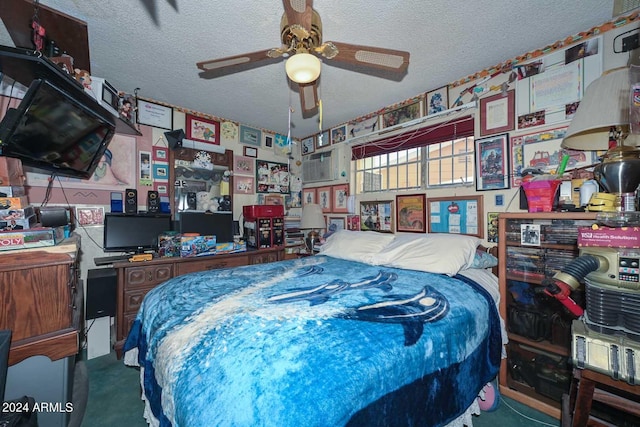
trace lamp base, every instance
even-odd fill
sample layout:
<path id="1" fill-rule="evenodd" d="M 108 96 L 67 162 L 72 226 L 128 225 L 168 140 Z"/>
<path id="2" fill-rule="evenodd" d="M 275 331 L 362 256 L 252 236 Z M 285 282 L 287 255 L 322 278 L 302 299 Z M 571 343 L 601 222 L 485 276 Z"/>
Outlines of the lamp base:
<path id="1" fill-rule="evenodd" d="M 307 237 L 305 241 L 306 248 L 309 253 L 313 253 L 314 248 L 315 246 L 315 242 L 319 240 L 319 233 L 316 231 L 310 231 L 307 236 Z"/>

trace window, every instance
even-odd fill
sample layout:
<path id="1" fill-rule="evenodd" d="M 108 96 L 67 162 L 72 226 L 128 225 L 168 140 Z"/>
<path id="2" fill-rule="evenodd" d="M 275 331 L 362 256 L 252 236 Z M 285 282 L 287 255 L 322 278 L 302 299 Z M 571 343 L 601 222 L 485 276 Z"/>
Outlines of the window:
<path id="1" fill-rule="evenodd" d="M 413 131 L 410 137 L 397 136 L 362 147 L 354 147 L 352 151 L 352 168 L 355 172 L 355 188 L 356 194 L 371 192 L 434 188 L 474 183 L 474 160 L 473 118 L 467 117 L 443 125 L 439 124 L 421 130 L 419 136 L 413 137 L 418 133 Z"/>
<path id="2" fill-rule="evenodd" d="M 423 154 L 421 148 L 413 148 L 369 157 L 355 161 L 356 181 L 356 193 L 421 188 L 422 166 L 422 160 Z"/>

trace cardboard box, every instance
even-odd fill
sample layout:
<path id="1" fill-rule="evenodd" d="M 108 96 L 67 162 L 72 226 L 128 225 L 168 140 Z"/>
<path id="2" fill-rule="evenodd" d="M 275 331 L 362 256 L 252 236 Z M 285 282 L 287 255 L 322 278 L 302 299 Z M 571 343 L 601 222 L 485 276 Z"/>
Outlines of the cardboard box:
<path id="1" fill-rule="evenodd" d="M 181 234 L 177 232 L 166 232 L 159 235 L 158 244 L 158 253 L 159 257 L 181 257 Z"/>
<path id="2" fill-rule="evenodd" d="M 241 240 L 237 242 L 219 243 L 216 244 L 216 253 L 219 254 L 235 253 L 240 252 L 245 252 L 247 249 L 245 241 Z"/>
<path id="3" fill-rule="evenodd" d="M 0 197 L 0 209 L 19 209 L 24 208 L 29 205 L 27 196 L 20 196 L 18 197 Z"/>
<path id="4" fill-rule="evenodd" d="M 20 186 L 24 185 L 25 175 L 23 171 L 22 164 L 21 160 L 18 159 L 0 156 L 0 185 L 7 186 Z"/>
<path id="5" fill-rule="evenodd" d="M 591 227 L 578 227 L 578 247 L 603 247 L 626 248 L 640 248 L 640 227 L 619 227 L 615 228 L 602 226 L 595 226 Z"/>
<path id="6" fill-rule="evenodd" d="M 10 231 L 17 230 L 28 229 L 32 227 L 36 224 L 36 215 L 32 215 L 26 218 L 20 218 L 0 219 L 0 231 Z"/>
<path id="7" fill-rule="evenodd" d="M 20 209 L 0 209 L 0 220 L 15 219 L 22 219 L 30 217 L 35 215 L 35 209 L 31 206 L 27 206 Z"/>
<path id="8" fill-rule="evenodd" d="M 19 249 L 44 247 L 53 246 L 65 239 L 65 227 L 46 228 L 42 227 L 21 231 L 6 231 L 0 232 L 0 251 Z"/>
<path id="9" fill-rule="evenodd" d="M 215 255 L 217 247 L 216 242 L 216 236 L 181 236 L 181 246 L 180 257 L 195 257 Z"/>
<path id="10" fill-rule="evenodd" d="M 23 186 L 0 186 L 0 197 L 17 197 L 24 196 L 26 193 L 25 187 Z"/>

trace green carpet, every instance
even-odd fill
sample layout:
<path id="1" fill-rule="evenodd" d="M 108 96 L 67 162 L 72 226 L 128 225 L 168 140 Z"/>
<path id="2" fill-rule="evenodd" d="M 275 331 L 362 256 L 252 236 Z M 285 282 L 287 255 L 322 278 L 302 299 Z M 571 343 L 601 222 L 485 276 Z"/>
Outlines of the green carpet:
<path id="1" fill-rule="evenodd" d="M 143 416 L 144 404 L 140 397 L 141 393 L 139 377 L 139 370 L 125 366 L 122 360 L 117 360 L 113 351 L 111 354 L 86 361 L 89 379 L 89 397 L 82 427 L 112 427 L 116 426 L 139 427 L 148 426 Z M 559 421 L 508 398 L 502 398 L 496 411 L 484 413 L 473 420 L 474 427 L 492 427 L 515 426 L 521 427 L 538 426 L 561 426 Z"/>

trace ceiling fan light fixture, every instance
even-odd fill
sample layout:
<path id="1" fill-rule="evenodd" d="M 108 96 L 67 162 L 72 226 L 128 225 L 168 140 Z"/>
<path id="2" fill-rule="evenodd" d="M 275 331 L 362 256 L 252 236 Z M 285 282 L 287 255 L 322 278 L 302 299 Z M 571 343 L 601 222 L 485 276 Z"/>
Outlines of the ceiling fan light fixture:
<path id="1" fill-rule="evenodd" d="M 321 69 L 321 61 L 314 55 L 307 53 L 297 53 L 286 60 L 285 67 L 288 78 L 296 83 L 303 84 L 313 82 L 319 77 Z"/>

